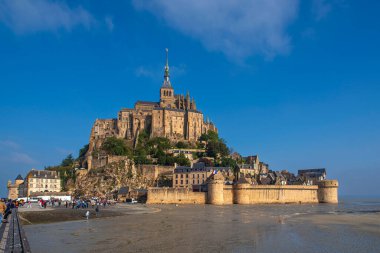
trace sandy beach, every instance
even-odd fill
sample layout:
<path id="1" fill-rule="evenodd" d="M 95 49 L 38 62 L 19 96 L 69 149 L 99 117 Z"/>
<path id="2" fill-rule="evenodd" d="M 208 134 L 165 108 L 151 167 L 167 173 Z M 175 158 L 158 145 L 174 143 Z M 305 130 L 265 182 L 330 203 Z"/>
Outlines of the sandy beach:
<path id="1" fill-rule="evenodd" d="M 54 207 L 56 208 L 48 207 L 45 209 L 39 207 L 35 205 L 31 208 L 27 208 L 25 207 L 19 208 L 19 215 L 23 225 L 43 224 L 59 222 L 81 220 L 87 219 L 85 215 L 88 210 L 90 213 L 89 219 L 99 219 L 103 218 L 116 217 L 120 216 L 133 214 L 152 213 L 160 211 L 160 209 L 154 208 L 148 208 L 144 205 L 119 204 L 115 206 L 100 207 L 100 210 L 97 216 L 94 208 L 80 209 L 76 209 L 61 207 Z"/>
<path id="2" fill-rule="evenodd" d="M 143 205 L 121 206 L 109 212 L 122 215 L 100 219 L 80 220 L 47 224 L 24 225 L 33 252 L 51 252 L 51 246 L 57 252 L 205 252 L 290 252 L 377 252 L 380 247 L 380 209 L 378 205 L 375 210 L 362 212 L 366 207 L 359 207 L 353 211 L 351 207 L 344 203 L 337 205 L 261 205 L 251 206 L 235 205 L 223 206 L 201 205 Z"/>

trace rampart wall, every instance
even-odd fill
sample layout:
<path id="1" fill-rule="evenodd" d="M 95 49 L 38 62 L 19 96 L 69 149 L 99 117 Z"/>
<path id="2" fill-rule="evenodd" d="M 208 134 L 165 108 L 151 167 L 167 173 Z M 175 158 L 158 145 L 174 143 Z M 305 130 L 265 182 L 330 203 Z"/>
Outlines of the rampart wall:
<path id="1" fill-rule="evenodd" d="M 206 198 L 207 192 L 193 192 L 192 189 L 184 188 L 170 188 L 166 187 L 160 188 L 155 188 L 151 187 L 153 188 L 148 188 L 148 193 L 147 204 L 202 204 L 206 204 Z"/>
<path id="2" fill-rule="evenodd" d="M 313 186 L 283 185 L 259 185 L 240 184 L 236 185 L 225 185 L 223 189 L 224 204 L 251 204 L 288 203 L 318 203 L 318 186 L 314 185 Z M 208 201 L 212 204 L 212 198 Z"/>
<path id="3" fill-rule="evenodd" d="M 234 204 L 275 204 L 298 203 L 338 203 L 338 182 L 335 180 L 327 180 L 319 185 L 303 186 L 305 185 L 252 185 L 248 184 L 226 185 L 219 181 L 211 181 L 208 186 L 208 192 L 192 192 L 192 190 L 187 188 L 148 188 L 148 204 L 154 204 L 158 203 L 167 204 L 205 204 L 205 203 L 217 205 Z"/>

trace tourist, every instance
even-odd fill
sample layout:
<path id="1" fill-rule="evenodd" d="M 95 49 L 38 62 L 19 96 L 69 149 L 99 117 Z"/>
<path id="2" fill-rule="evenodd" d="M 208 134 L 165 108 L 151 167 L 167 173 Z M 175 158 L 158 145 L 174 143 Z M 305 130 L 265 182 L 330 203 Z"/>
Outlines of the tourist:
<path id="1" fill-rule="evenodd" d="M 11 211 L 13 204 L 11 200 L 9 200 L 9 202 L 7 204 L 6 209 L 4 213 L 4 217 L 2 222 L 5 223 L 9 222 L 7 220 L 7 219 L 10 213 L 11 215 L 12 211 L 12 209 Z"/>
<path id="2" fill-rule="evenodd" d="M 88 210 L 85 215 L 86 215 L 86 218 L 88 221 L 90 213 Z"/>
<path id="3" fill-rule="evenodd" d="M 7 207 L 6 204 L 5 204 L 3 199 L 1 199 L 0 202 L 0 222 L 2 222 L 3 214 L 4 216 Z"/>
<path id="4" fill-rule="evenodd" d="M 98 217 L 99 211 L 99 203 L 97 203 L 96 206 L 95 210 L 96 212 L 96 217 Z"/>

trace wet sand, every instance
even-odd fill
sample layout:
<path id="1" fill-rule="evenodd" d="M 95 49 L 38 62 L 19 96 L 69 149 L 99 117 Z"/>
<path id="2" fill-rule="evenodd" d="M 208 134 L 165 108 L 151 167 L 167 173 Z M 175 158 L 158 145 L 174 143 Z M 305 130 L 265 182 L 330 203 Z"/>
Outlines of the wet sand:
<path id="1" fill-rule="evenodd" d="M 33 207 L 32 209 L 24 208 L 19 208 L 19 216 L 23 225 L 28 225 L 49 223 L 69 221 L 82 220 L 86 219 L 85 215 L 87 211 L 90 211 L 89 219 L 97 219 L 115 217 L 131 214 L 144 213 L 150 213 L 155 212 L 160 210 L 158 209 L 149 209 L 142 205 L 134 205 L 120 204 L 116 206 L 104 207 L 106 208 L 101 207 L 97 216 L 95 210 L 95 209 L 90 207 L 85 209 L 76 209 L 61 207 L 42 209 L 43 208 Z"/>
<path id="2" fill-rule="evenodd" d="M 140 211 L 133 211 L 126 209 L 123 216 L 103 219 L 96 219 L 24 226 L 30 244 L 33 252 L 64 252 L 218 252 L 363 252 L 379 252 L 380 246 L 380 202 L 376 210 L 369 212 L 351 211 L 350 206 L 342 204 L 338 205 L 270 205 L 244 206 L 240 205 L 226 206 L 198 205 L 158 205 L 150 206 L 136 205 Z"/>

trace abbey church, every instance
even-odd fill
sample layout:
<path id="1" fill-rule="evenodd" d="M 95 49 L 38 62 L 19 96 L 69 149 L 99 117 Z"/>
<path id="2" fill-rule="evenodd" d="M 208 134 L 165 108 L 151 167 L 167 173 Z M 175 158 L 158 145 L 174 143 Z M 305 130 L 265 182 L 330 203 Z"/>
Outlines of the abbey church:
<path id="1" fill-rule="evenodd" d="M 97 119 L 93 125 L 90 138 L 89 151 L 91 152 L 96 148 L 100 147 L 105 138 L 114 136 L 128 140 L 135 143 L 140 133 L 144 131 L 152 137 L 165 137 L 174 142 L 179 141 L 195 142 L 203 133 L 207 133 L 207 130 L 218 131 L 212 122 L 205 121 L 203 113 L 198 110 L 194 99 L 191 99 L 189 93 L 185 96 L 181 94 L 175 94 L 173 87 L 170 81 L 168 58 L 168 53 L 166 50 L 166 62 L 163 82 L 160 91 L 160 98 L 159 102 L 136 101 L 134 108 L 124 108 L 120 110 L 116 119 Z"/>

